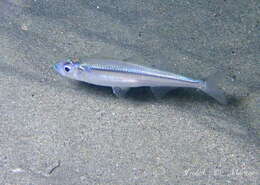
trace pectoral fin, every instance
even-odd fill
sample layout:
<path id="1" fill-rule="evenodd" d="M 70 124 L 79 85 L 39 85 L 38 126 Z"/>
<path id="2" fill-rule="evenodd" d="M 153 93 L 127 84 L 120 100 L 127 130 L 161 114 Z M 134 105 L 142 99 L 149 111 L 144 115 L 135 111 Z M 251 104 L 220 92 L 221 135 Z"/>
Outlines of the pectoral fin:
<path id="1" fill-rule="evenodd" d="M 152 87 L 150 88 L 153 94 L 156 98 L 160 98 L 164 97 L 167 93 L 174 89 L 177 89 L 173 87 Z"/>
<path id="2" fill-rule="evenodd" d="M 130 88 L 126 87 L 112 87 L 113 93 L 118 97 L 125 97 Z"/>

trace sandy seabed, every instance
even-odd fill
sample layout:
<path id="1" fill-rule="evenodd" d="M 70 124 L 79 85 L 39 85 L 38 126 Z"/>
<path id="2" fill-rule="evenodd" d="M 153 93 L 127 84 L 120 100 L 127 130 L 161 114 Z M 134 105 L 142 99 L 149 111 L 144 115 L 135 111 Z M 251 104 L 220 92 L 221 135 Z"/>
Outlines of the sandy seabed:
<path id="1" fill-rule="evenodd" d="M 220 1 L 194 0 L 111 1 L 57 0 L 39 0 L 35 1 L 1 0 L 0 5 L 0 184 L 17 184 L 21 185 L 36 184 L 68 185 L 77 184 L 147 184 L 151 185 L 166 184 L 234 184 L 239 185 L 250 184 L 255 185 L 259 184 L 259 172 L 260 68 L 260 34 L 259 30 L 260 16 L 260 3 L 256 0 L 224 0 Z M 109 88 L 99 87 L 69 80 L 57 74 L 53 69 L 53 65 L 60 60 L 73 57 L 82 58 L 93 56 L 128 59 L 142 65 L 154 67 L 190 77 L 201 79 L 217 71 L 223 72 L 224 79 L 219 83 L 229 99 L 229 105 L 223 106 L 201 92 L 188 89 L 178 89 L 160 100 L 155 99 L 146 88 L 134 89 L 126 99 L 117 99 Z"/>

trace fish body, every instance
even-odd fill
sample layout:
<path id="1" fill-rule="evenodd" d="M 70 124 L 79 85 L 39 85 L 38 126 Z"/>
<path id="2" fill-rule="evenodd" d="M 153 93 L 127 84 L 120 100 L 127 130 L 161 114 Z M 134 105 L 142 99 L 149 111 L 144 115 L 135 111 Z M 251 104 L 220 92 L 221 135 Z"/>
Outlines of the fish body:
<path id="1" fill-rule="evenodd" d="M 75 62 L 71 60 L 62 61 L 54 65 L 54 69 L 59 73 L 64 76 L 68 77 L 75 80 L 83 81 L 88 83 L 97 85 L 104 86 L 112 87 L 114 93 L 118 96 L 124 96 L 130 88 L 135 87 L 139 87 L 146 86 L 151 87 L 152 92 L 157 96 L 161 97 L 171 90 L 178 87 L 184 87 L 195 88 L 200 89 L 219 101 L 221 103 L 226 103 L 226 100 L 222 91 L 215 86 L 215 81 L 212 80 L 208 81 L 201 80 L 197 80 L 180 75 L 169 72 L 134 64 L 116 60 L 98 59 L 87 59 L 83 62 Z M 208 86 L 210 81 L 214 87 L 214 97 L 212 92 L 209 92 Z"/>

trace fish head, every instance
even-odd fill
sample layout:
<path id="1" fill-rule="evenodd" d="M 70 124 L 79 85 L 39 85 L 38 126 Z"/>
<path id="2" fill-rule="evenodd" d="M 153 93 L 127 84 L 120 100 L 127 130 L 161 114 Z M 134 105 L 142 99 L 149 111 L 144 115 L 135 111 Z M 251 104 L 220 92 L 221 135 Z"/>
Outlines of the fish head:
<path id="1" fill-rule="evenodd" d="M 61 75 L 69 78 L 78 80 L 78 75 L 80 63 L 69 59 L 67 60 L 60 61 L 59 63 L 58 63 L 54 65 L 54 70 L 60 74 Z"/>

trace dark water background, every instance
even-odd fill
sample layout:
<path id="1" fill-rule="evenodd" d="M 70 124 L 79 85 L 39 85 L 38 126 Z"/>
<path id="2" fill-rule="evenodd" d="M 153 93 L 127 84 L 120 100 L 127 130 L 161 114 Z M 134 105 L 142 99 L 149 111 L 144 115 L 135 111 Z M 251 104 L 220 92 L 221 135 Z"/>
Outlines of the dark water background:
<path id="1" fill-rule="evenodd" d="M 259 184 L 259 167 L 260 61 L 260 4 L 258 0 L 223 0 L 219 1 L 195 0 L 108 1 L 58 0 L 0 0 L 0 184 Z M 223 107 L 201 92 L 185 89 L 176 90 L 161 100 L 155 100 L 146 89 L 136 89 L 125 99 L 116 99 L 110 89 L 83 84 L 60 77 L 53 69 L 53 64 L 62 59 L 74 57 L 81 58 L 92 56 L 129 59 L 143 65 L 150 66 L 195 78 L 201 79 L 217 71 L 222 71 L 224 77 L 220 84 L 227 94 L 230 104 Z"/>

